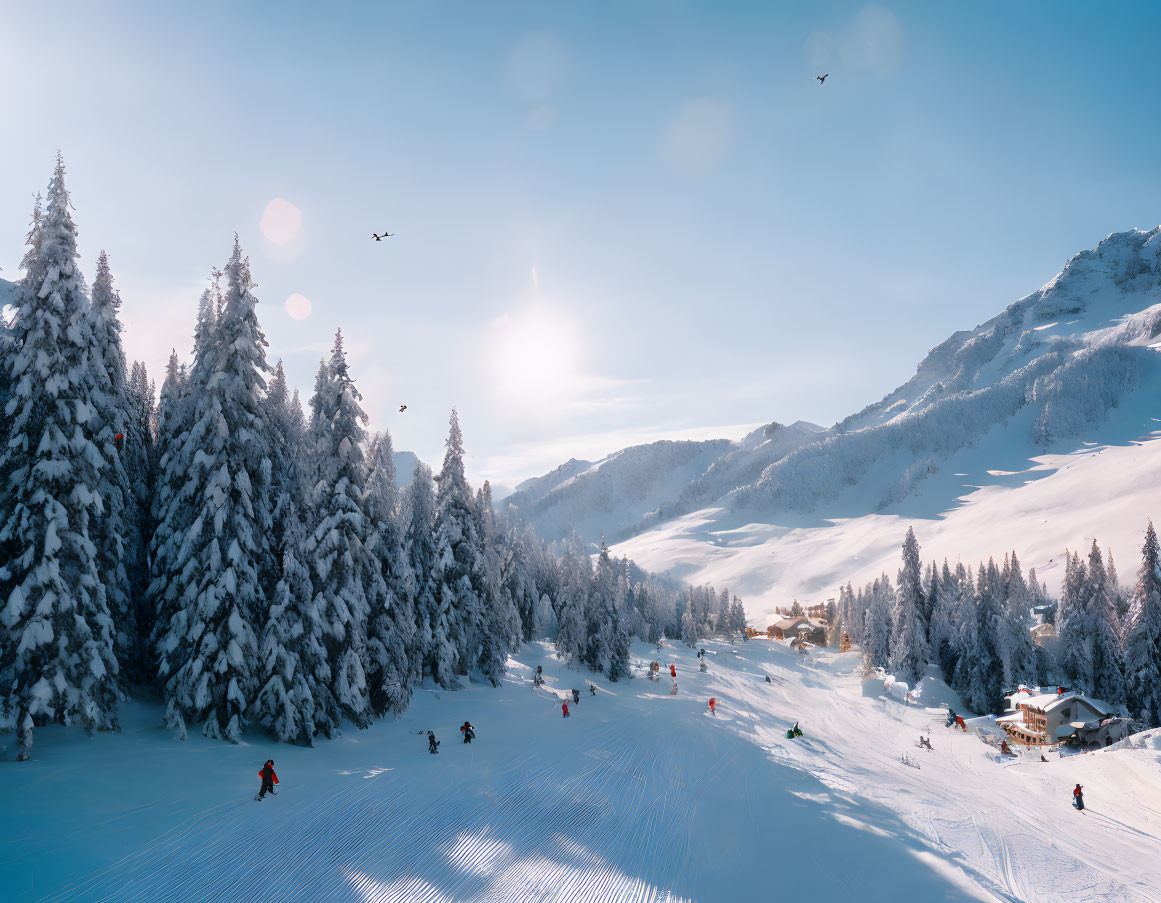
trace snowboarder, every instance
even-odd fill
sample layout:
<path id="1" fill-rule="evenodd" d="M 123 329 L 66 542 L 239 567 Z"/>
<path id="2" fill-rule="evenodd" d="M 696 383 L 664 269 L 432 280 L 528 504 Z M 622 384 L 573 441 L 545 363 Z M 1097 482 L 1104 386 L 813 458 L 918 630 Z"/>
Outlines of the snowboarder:
<path id="1" fill-rule="evenodd" d="M 427 733 L 429 744 L 429 754 L 437 754 L 438 752 L 439 741 L 437 741 L 433 732 L 429 730 Z"/>
<path id="2" fill-rule="evenodd" d="M 595 697 L 596 693 L 595 685 L 590 681 L 589 686 L 590 695 Z"/>
<path id="3" fill-rule="evenodd" d="M 1043 763 L 1047 763 L 1048 761 L 1042 752 L 1040 755 L 1040 761 Z"/>
<path id="4" fill-rule="evenodd" d="M 786 736 L 789 740 L 797 737 L 802 737 L 803 733 L 800 728 L 798 722 L 796 721 L 793 727 L 787 730 Z"/>
<path id="5" fill-rule="evenodd" d="M 709 700 L 708 705 L 711 715 L 716 715 L 716 698 L 711 697 Z"/>
<path id="6" fill-rule="evenodd" d="M 1074 789 L 1073 794 L 1074 798 L 1073 803 L 1074 807 L 1080 810 L 1084 809 L 1083 789 L 1081 785 L 1077 784 Z"/>
<path id="7" fill-rule="evenodd" d="M 277 795 L 273 785 L 279 782 L 273 767 L 274 764 L 272 759 L 268 759 L 258 774 L 262 780 L 260 790 L 255 799 L 261 801 L 268 791 L 271 795 Z"/>
<path id="8" fill-rule="evenodd" d="M 461 731 L 464 735 L 464 744 L 470 744 L 474 737 L 474 728 L 469 721 L 467 721 L 460 727 Z"/>
<path id="9" fill-rule="evenodd" d="M 962 716 L 957 715 L 955 720 L 958 727 L 960 727 L 966 734 L 966 725 L 964 720 Z"/>
<path id="10" fill-rule="evenodd" d="M 955 726 L 957 717 L 955 712 L 949 708 L 948 713 L 946 724 L 945 727 L 950 727 Z"/>
<path id="11" fill-rule="evenodd" d="M 579 704 L 580 696 L 580 691 L 574 688 L 572 691 L 573 700 L 574 704 Z"/>
<path id="12" fill-rule="evenodd" d="M 534 687 L 538 687 L 542 685 L 544 681 L 543 679 L 542 666 L 537 666 L 537 670 L 534 676 Z"/>
<path id="13" fill-rule="evenodd" d="M 1006 754 L 1013 755 L 1012 751 L 1008 745 L 1005 738 L 1005 740 L 1002 740 L 1000 750 L 1002 754 Z"/>
<path id="14" fill-rule="evenodd" d="M 562 702 L 563 718 L 569 718 L 570 716 L 567 701 Z"/>

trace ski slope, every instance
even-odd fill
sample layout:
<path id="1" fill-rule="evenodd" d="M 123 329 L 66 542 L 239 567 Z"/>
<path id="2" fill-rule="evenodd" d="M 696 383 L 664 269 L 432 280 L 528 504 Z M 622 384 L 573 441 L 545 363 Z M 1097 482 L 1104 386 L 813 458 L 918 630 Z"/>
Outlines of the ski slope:
<path id="1" fill-rule="evenodd" d="M 979 740 L 932 726 L 939 714 L 880 697 L 882 684 L 865 684 L 853 672 L 856 657 L 816 650 L 804 657 L 766 640 L 735 646 L 708 642 L 710 671 L 697 674 L 694 652 L 682 646 L 634 646 L 635 667 L 654 657 L 678 667 L 679 693 L 671 695 L 669 678 L 598 684 L 563 720 L 558 698 L 573 687 L 585 690 L 586 675 L 564 669 L 546 646 L 526 646 L 501 689 L 475 685 L 453 694 L 421 690 L 405 717 L 307 749 L 279 746 L 254 735 L 237 747 L 193 737 L 180 744 L 160 729 L 161 709 L 138 702 L 125 706 L 122 733 L 89 740 L 70 728 L 39 730 L 34 762 L 0 764 L 0 886 L 9 901 L 162 901 L 757 900 L 789 895 L 812 900 L 1148 901 L 1161 899 L 1161 780 L 1156 749 L 1122 750 L 1053 761 L 1000 764 Z M 272 756 L 281 782 L 278 795 L 256 803 L 257 769 Z M 1091 810 L 1077 814 L 1069 804 L 1069 790 L 1077 780 L 1085 785 Z M 457 727 L 467 718 L 477 727 L 477 742 L 463 746 Z M 423 730 L 431 728 L 442 742 L 438 756 L 428 756 Z M 549 686 L 534 691 L 530 676 L 538 663 L 544 666 Z M 913 748 L 919 731 L 933 734 L 934 752 Z M 784 729 L 800 719 L 806 738 L 788 742 Z M 924 704 L 936 704 L 942 685 L 931 680 Z M 919 770 L 899 761 L 903 752 L 919 759 Z M 719 700 L 716 717 L 705 710 L 710 695 Z"/>

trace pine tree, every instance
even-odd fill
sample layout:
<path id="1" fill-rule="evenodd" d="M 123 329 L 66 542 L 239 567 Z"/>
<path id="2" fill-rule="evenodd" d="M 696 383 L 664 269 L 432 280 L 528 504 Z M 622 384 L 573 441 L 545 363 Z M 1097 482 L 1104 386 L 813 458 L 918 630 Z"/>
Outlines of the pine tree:
<path id="1" fill-rule="evenodd" d="M 898 678 L 912 685 L 918 683 L 924 672 L 929 656 L 927 637 L 927 625 L 924 619 L 925 596 L 921 580 L 921 565 L 918 545 L 913 529 L 909 527 L 902 548 L 903 567 L 898 573 L 893 620 L 893 633 L 890 658 L 890 667 Z"/>
<path id="2" fill-rule="evenodd" d="M 407 486 L 405 508 L 407 513 L 406 548 L 408 563 L 407 574 L 413 582 L 409 593 L 414 600 L 415 628 L 412 659 L 418 662 L 421 677 L 424 672 L 435 675 L 430 666 L 439 652 L 436 635 L 440 628 L 439 611 L 434 578 L 437 551 L 434 544 L 435 489 L 431 469 L 421 462 L 416 466 L 411 483 Z M 440 633 L 440 642 L 446 641 L 446 637 Z"/>
<path id="3" fill-rule="evenodd" d="M 508 576 L 517 579 L 515 574 L 509 574 L 515 567 L 514 557 L 509 549 L 503 548 L 496 527 L 490 482 L 485 481 L 476 498 L 476 514 L 482 550 L 482 573 L 477 576 L 481 609 L 481 622 L 476 666 L 495 687 L 504 673 L 509 652 L 518 646 L 521 636 L 521 627 Z"/>
<path id="4" fill-rule="evenodd" d="M 102 513 L 94 523 L 92 532 L 98 549 L 98 566 L 115 629 L 115 648 L 123 678 L 141 678 L 144 670 L 138 655 L 142 646 L 137 625 L 137 603 L 132 594 L 146 561 L 141 544 L 139 511 L 129 472 L 124 440 L 134 418 L 127 386 L 126 364 L 121 344 L 121 326 L 118 316 L 121 300 L 114 286 L 107 255 L 103 250 L 99 256 L 89 310 L 90 351 L 94 384 L 91 394 L 94 411 L 92 426 L 94 441 L 103 456 L 99 491 L 102 501 Z"/>
<path id="5" fill-rule="evenodd" d="M 1031 637 L 1032 617 L 1032 595 L 1022 573 L 1017 555 L 1013 549 L 1005 590 L 1004 618 L 1005 636 L 1004 646 L 1006 651 L 1004 680 L 1006 689 L 1014 689 L 1021 684 L 1032 685 L 1038 680 L 1038 668 L 1035 647 Z"/>
<path id="6" fill-rule="evenodd" d="M 464 474 L 464 450 L 457 412 L 452 410 L 444 462 L 437 481 L 435 525 L 434 530 L 436 552 L 435 571 L 435 597 L 439 612 L 433 627 L 434 649 L 429 659 L 429 668 L 440 685 L 450 689 L 457 684 L 455 674 L 465 674 L 477 659 L 483 615 L 481 584 L 486 575 L 482 539 L 479 534 L 476 507 Z"/>
<path id="7" fill-rule="evenodd" d="M 559 625 L 556 646 L 569 664 L 580 660 L 584 653 L 587 637 L 587 607 L 590 596 L 590 586 L 592 579 L 591 561 L 585 552 L 581 540 L 574 533 L 565 544 L 565 551 L 560 563 L 561 585 L 558 601 L 559 607 L 557 614 Z"/>
<path id="8" fill-rule="evenodd" d="M 370 723 L 371 712 L 367 679 L 367 632 L 372 603 L 386 604 L 381 572 L 368 547 L 370 532 L 365 510 L 366 468 L 362 449 L 366 438 L 364 427 L 367 418 L 359 403 L 361 397 L 351 378 L 339 330 L 329 362 L 322 365 L 311 402 L 310 453 L 314 463 L 315 480 L 312 493 L 309 544 L 312 549 L 312 578 L 317 607 L 321 614 L 333 681 L 331 691 L 341 714 L 363 729 Z"/>
<path id="9" fill-rule="evenodd" d="M 1114 705 L 1124 705 L 1125 699 L 1124 662 L 1120 645 L 1120 628 L 1115 599 L 1110 592 L 1110 585 L 1104 565 L 1101 551 L 1094 540 L 1090 551 L 1088 572 L 1089 584 L 1087 595 L 1090 612 L 1089 622 L 1092 626 L 1092 680 L 1088 685 L 1097 698 Z"/>
<path id="10" fill-rule="evenodd" d="M 151 591 L 161 602 L 154 638 L 160 675 L 171 711 L 184 722 L 204 722 L 203 734 L 237 743 L 247 723 L 247 709 L 257 689 L 257 641 L 253 628 L 265 620 L 268 609 L 261 574 L 271 522 L 269 501 L 270 431 L 265 404 L 265 340 L 258 323 L 248 263 L 236 239 L 226 272 L 228 287 L 221 321 L 198 342 L 189 403 L 189 428 L 171 463 L 185 468 L 186 479 L 173 503 L 188 506 L 192 520 L 167 542 L 168 568 L 156 573 Z"/>
<path id="11" fill-rule="evenodd" d="M 1093 692 L 1093 650 L 1092 645 L 1093 631 L 1088 602 L 1089 581 L 1085 567 L 1075 552 L 1070 554 L 1066 551 L 1066 565 L 1064 582 L 1056 618 L 1059 651 L 1058 664 L 1067 682 L 1086 692 Z"/>
<path id="12" fill-rule="evenodd" d="M 103 458 L 94 438 L 93 366 L 88 347 L 91 340 L 83 281 L 77 266 L 76 229 L 71 217 L 63 162 L 59 155 L 43 217 L 34 215 L 12 329 L 14 352 L 4 363 L 13 392 L 7 404 L 8 442 L 0 453 L 0 474 L 4 475 L 0 581 L 0 731 L 16 730 L 21 739 L 21 760 L 29 758 L 35 726 L 78 722 L 89 732 L 117 727 L 118 666 L 114 651 L 114 629 L 99 572 L 92 532 L 103 510 L 99 491 Z"/>
<path id="13" fill-rule="evenodd" d="M 376 582 L 380 593 L 371 599 L 371 615 L 368 630 L 369 665 L 368 678 L 372 710 L 380 715 L 387 711 L 399 714 L 405 710 L 410 700 L 412 687 L 417 679 L 418 661 L 414 654 L 415 638 L 415 612 L 410 593 L 412 581 L 408 568 L 403 532 L 397 518 L 399 505 L 391 440 L 389 434 L 382 432 L 373 437 L 368 450 L 367 469 L 366 510 L 369 523 L 369 549 L 379 568 L 382 583 Z"/>
<path id="14" fill-rule="evenodd" d="M 945 558 L 941 569 L 932 612 L 930 631 L 930 648 L 947 682 L 951 683 L 959 659 L 962 624 L 963 590 L 962 583 L 951 570 Z"/>
<path id="15" fill-rule="evenodd" d="M 894 606 L 894 593 L 885 573 L 868 591 L 870 598 L 867 609 L 865 622 L 864 655 L 869 665 L 873 667 L 888 667 L 892 638 L 892 614 Z"/>
<path id="16" fill-rule="evenodd" d="M 1137 583 L 1132 593 L 1125 651 L 1125 669 L 1129 712 L 1144 729 L 1161 725 L 1161 553 L 1153 523 L 1149 521 L 1146 531 Z"/>
<path id="17" fill-rule="evenodd" d="M 696 618 L 693 611 L 692 594 L 686 601 L 684 610 L 680 621 L 681 639 L 688 647 L 692 648 L 696 646 L 698 638 Z"/>

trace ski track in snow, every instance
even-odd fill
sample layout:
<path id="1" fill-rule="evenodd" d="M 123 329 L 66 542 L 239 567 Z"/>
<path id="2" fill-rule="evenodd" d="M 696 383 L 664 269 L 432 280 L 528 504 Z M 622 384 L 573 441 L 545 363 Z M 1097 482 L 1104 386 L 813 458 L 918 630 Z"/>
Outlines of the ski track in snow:
<path id="1" fill-rule="evenodd" d="M 803 865 L 811 901 L 939 900 L 1161 902 L 1161 783 L 1154 749 L 999 765 L 975 736 L 944 730 L 939 712 L 869 697 L 852 670 L 855 658 L 815 649 L 806 660 L 780 644 L 756 641 L 737 647 L 708 642 L 710 672 L 700 675 L 691 649 L 636 645 L 635 665 L 654 659 L 677 663 L 681 691 L 673 697 L 668 680 L 606 683 L 562 720 L 558 700 L 590 676 L 567 671 L 540 646 L 528 646 L 505 686 L 439 694 L 420 690 L 406 716 L 307 750 L 274 745 L 257 736 L 236 747 L 195 738 L 180 745 L 144 722 L 159 717 L 155 707 L 127 707 L 125 734 L 85 741 L 74 731 L 47 729 L 38 733 L 37 761 L 0 768 L 0 886 L 15 887 L 12 901 L 357 901 L 630 901 L 655 902 L 774 899 L 789 878 L 770 872 L 771 859 Z M 278 795 L 255 804 L 256 769 L 272 755 L 282 781 Z M 1083 782 L 1091 806 L 1082 816 L 1069 805 L 1070 787 Z M 535 692 L 521 676 L 542 662 L 550 684 Z M 468 716 L 478 727 L 476 743 L 462 745 L 455 727 Z M 428 756 L 422 731 L 431 726 L 443 742 L 438 756 Z M 807 736 L 787 741 L 785 729 L 800 719 Z M 920 732 L 932 735 L 933 752 L 913 746 Z M 710 695 L 719 699 L 716 718 L 705 710 Z M 903 753 L 918 761 L 918 770 L 899 761 Z"/>

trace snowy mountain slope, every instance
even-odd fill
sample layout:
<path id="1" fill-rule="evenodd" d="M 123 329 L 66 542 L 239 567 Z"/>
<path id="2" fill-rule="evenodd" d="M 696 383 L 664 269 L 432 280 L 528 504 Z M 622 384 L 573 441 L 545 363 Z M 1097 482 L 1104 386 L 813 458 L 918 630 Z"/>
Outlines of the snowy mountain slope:
<path id="1" fill-rule="evenodd" d="M 11 282 L 4 279 L 0 278 L 0 310 L 5 306 L 14 304 L 16 285 Z"/>
<path id="2" fill-rule="evenodd" d="M 405 716 L 309 749 L 268 743 L 255 734 L 236 747 L 192 736 L 180 744 L 160 729 L 160 708 L 139 702 L 124 707 L 124 731 L 87 740 L 78 728 L 46 728 L 39 734 L 35 760 L 0 770 L 0 883 L 10 901 L 399 901 L 700 901 L 775 899 L 781 887 L 818 902 L 915 900 L 1139 903 L 1161 899 L 1161 757 L 1156 748 L 1106 751 L 1091 756 L 1000 764 L 977 739 L 936 727 L 940 714 L 879 699 L 881 688 L 852 674 L 856 656 L 816 651 L 804 659 L 779 644 L 756 641 L 736 647 L 708 642 L 710 671 L 700 675 L 691 649 L 635 645 L 635 671 L 654 658 L 677 666 L 681 691 L 641 678 L 598 686 L 562 719 L 557 697 L 586 678 L 563 668 L 544 646 L 526 646 L 499 690 L 479 686 L 447 694 L 422 690 Z M 281 782 L 277 796 L 254 803 L 258 767 L 272 756 Z M 934 737 L 917 770 L 900 762 L 920 731 Z M 1068 791 L 1077 780 L 1086 786 L 1091 811 L 1076 814 L 1068 805 Z M 476 743 L 464 746 L 455 727 L 469 717 L 478 731 Z M 443 742 L 437 757 L 428 755 L 422 730 L 432 728 Z M 549 686 L 535 692 L 528 681 L 537 663 L 544 666 Z M 925 705 L 937 705 L 945 690 L 934 680 L 924 687 Z M 789 742 L 783 731 L 797 719 L 806 737 Z M 802 873 L 770 869 L 771 854 Z M 705 711 L 710 695 L 719 700 L 716 717 Z"/>
<path id="3" fill-rule="evenodd" d="M 562 538 L 574 530 L 590 543 L 599 543 L 601 536 L 614 537 L 665 502 L 675 498 L 682 489 L 702 474 L 735 444 L 725 439 L 700 441 L 663 441 L 627 448 L 582 469 L 585 462 L 571 461 L 546 476 L 525 482 L 523 489 L 506 498 L 505 505 L 516 509 L 525 522 L 534 525 L 539 535 L 549 539 Z"/>
<path id="4" fill-rule="evenodd" d="M 1025 437 L 1012 437 L 1031 454 L 1066 450 L 1132 391 L 1158 379 L 1159 361 L 1154 349 L 1161 324 L 1161 228 L 1113 234 L 1094 249 L 1077 255 L 1053 281 L 971 332 L 959 332 L 933 350 L 919 366 L 915 377 L 878 403 L 836 425 L 835 432 L 773 463 L 754 484 L 741 487 L 729 501 L 734 511 L 856 514 L 886 509 L 908 496 L 930 474 L 938 471 L 946 459 L 1025 409 L 1033 414 Z"/>

